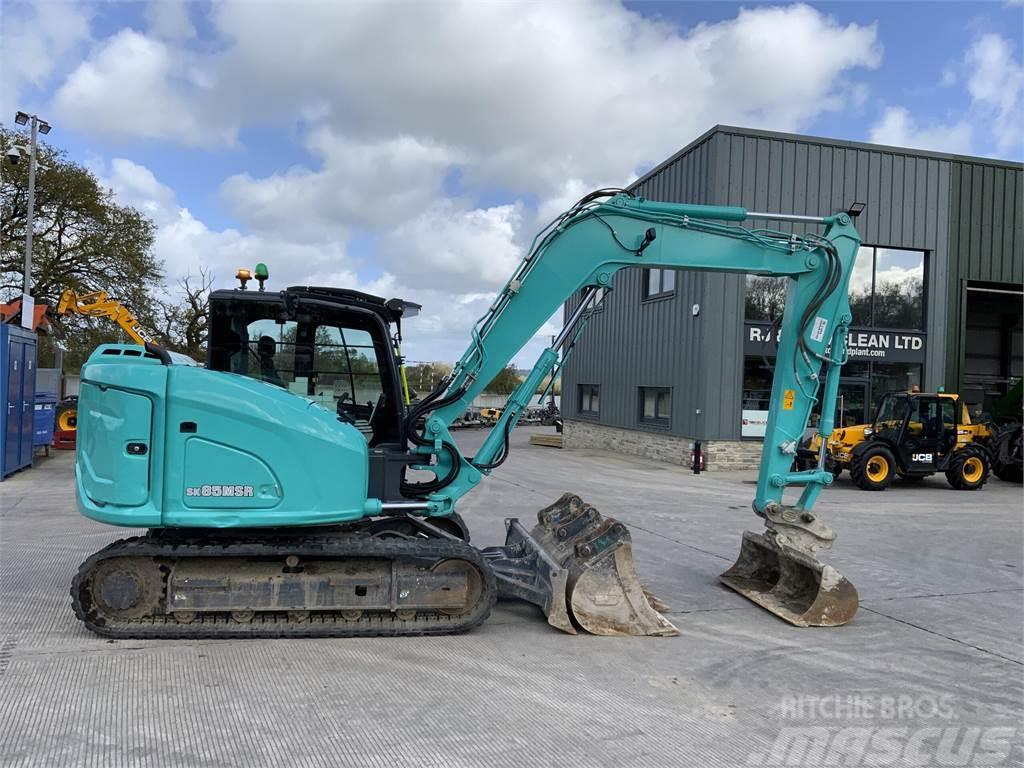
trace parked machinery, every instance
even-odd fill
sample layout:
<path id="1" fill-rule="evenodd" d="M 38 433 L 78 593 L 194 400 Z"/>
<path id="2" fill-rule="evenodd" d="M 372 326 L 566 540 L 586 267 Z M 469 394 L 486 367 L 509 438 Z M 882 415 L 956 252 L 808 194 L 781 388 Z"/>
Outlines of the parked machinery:
<path id="1" fill-rule="evenodd" d="M 993 434 L 990 444 L 990 450 L 992 455 L 993 473 L 1001 480 L 1020 483 L 1024 478 L 1024 437 L 1022 433 L 1022 379 L 1018 381 L 1006 394 L 995 401 L 992 408 Z"/>
<path id="2" fill-rule="evenodd" d="M 956 394 L 940 392 L 936 393 L 902 392 L 885 394 L 880 402 L 874 422 L 869 425 L 858 425 L 834 430 L 827 441 L 827 467 L 837 478 L 845 468 L 858 488 L 866 490 L 885 490 L 897 476 L 908 481 L 915 481 L 943 471 L 951 487 L 960 490 L 976 490 L 986 482 L 991 466 L 990 454 L 985 445 L 991 434 L 987 425 L 972 423 L 966 406 Z M 820 454 L 822 438 L 816 434 L 800 455 L 803 462 L 815 459 Z"/>
<path id="3" fill-rule="evenodd" d="M 833 481 L 822 451 L 815 466 L 800 472 L 790 468 L 815 401 L 824 403 L 819 434 L 830 435 L 849 322 L 848 285 L 860 238 L 847 212 L 821 218 L 749 212 L 741 208 L 662 203 L 638 198 L 622 190 L 600 190 L 585 197 L 546 227 L 471 333 L 469 346 L 449 376 L 411 408 L 404 403 L 392 329 L 399 330 L 406 303 L 343 290 L 296 287 L 274 293 L 239 290 L 212 295 L 209 370 L 180 365 L 158 346 L 102 345 L 82 368 L 76 484 L 79 510 L 103 523 L 150 530 L 110 545 L 85 560 L 72 584 L 73 609 L 90 630 L 109 637 L 256 637 L 438 634 L 470 630 L 486 618 L 498 594 L 536 602 L 555 628 L 604 634 L 677 634 L 658 603 L 639 585 L 627 527 L 569 493 L 541 511 L 532 529 L 509 518 L 505 546 L 472 548 L 455 505 L 509 458 L 510 433 L 544 381 L 556 376 L 597 300 L 620 268 L 643 267 L 785 276 L 789 284 L 754 507 L 766 530 L 744 533 L 739 559 L 721 578 L 726 585 L 792 624 L 832 626 L 850 621 L 858 607 L 857 593 L 850 581 L 817 559 L 817 550 L 830 548 L 836 535 L 812 510 L 820 491 Z M 564 327 L 506 403 L 475 456 L 464 456 L 448 428 L 566 300 L 570 309 Z M 737 224 L 764 219 L 795 220 L 825 232 L 799 235 Z M 804 488 L 795 504 L 782 500 L 787 485 Z"/>

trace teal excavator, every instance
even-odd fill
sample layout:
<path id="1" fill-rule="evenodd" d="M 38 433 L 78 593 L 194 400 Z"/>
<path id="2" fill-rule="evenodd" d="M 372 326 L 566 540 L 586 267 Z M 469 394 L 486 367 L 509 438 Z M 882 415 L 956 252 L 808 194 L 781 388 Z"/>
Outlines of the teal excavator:
<path id="1" fill-rule="evenodd" d="M 725 584 L 793 625 L 835 626 L 851 620 L 859 602 L 853 584 L 816 557 L 835 537 L 812 509 L 821 490 L 833 481 L 822 450 L 816 465 L 798 472 L 791 468 L 812 409 L 820 402 L 819 435 L 829 436 L 851 313 L 846 292 L 860 238 L 848 212 L 824 217 L 753 213 L 740 208 L 654 202 L 614 188 L 588 194 L 538 234 L 522 262 L 472 330 L 468 349 L 440 386 L 410 405 L 402 388 L 401 325 L 419 306 L 348 290 L 302 286 L 266 292 L 266 268 L 257 268 L 258 290 L 245 288 L 251 273 L 240 273 L 241 287 L 212 293 L 208 365 L 190 365 L 155 345 L 101 345 L 83 366 L 78 407 L 77 498 L 81 514 L 107 524 L 148 530 L 113 543 L 83 562 L 71 587 L 75 613 L 94 633 L 119 638 L 273 637 L 443 634 L 466 631 L 484 622 L 498 596 L 527 600 L 540 606 L 551 625 L 570 633 L 677 635 L 661 604 L 637 579 L 628 528 L 570 493 L 539 512 L 534 527 L 509 518 L 505 545 L 475 549 L 456 507 L 509 457 L 511 432 L 543 381 L 555 379 L 602 294 L 622 268 L 662 268 L 788 277 L 788 289 L 754 508 L 765 529 L 744 533 L 739 559 L 721 578 Z M 448 428 L 563 303 L 565 325 L 515 392 L 474 456 L 464 456 Z M 798 222 L 806 235 L 741 225 L 756 219 Z M 803 488 L 795 502 L 782 499 L 789 486 Z"/>

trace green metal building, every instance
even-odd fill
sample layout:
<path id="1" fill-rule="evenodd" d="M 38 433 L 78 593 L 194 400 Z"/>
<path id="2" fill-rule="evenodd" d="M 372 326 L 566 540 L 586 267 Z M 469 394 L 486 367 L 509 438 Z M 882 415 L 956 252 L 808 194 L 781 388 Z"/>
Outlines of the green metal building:
<path id="1" fill-rule="evenodd" d="M 741 206 L 754 210 L 821 216 L 863 204 L 857 224 L 864 243 L 850 283 L 854 322 L 849 336 L 850 356 L 841 384 L 840 424 L 862 423 L 873 415 L 873 405 L 884 392 L 914 387 L 962 392 L 972 411 L 980 414 L 1022 374 L 1022 303 L 1024 299 L 1024 164 L 725 126 L 716 126 L 635 182 L 633 192 L 658 200 Z M 687 464 L 693 440 L 702 440 L 709 469 L 752 466 L 759 455 L 774 353 L 773 321 L 782 310 L 781 283 L 775 279 L 652 270 L 620 271 L 565 368 L 562 399 L 566 445 L 600 447 Z M 786 229 L 771 221 L 751 224 Z"/>

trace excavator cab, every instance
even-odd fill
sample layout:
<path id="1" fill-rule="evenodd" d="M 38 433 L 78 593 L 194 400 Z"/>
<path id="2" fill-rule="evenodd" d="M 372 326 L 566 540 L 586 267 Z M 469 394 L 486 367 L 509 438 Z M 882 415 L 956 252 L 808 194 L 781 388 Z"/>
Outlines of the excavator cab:
<path id="1" fill-rule="evenodd" d="M 396 299 L 389 300 L 356 291 L 335 288 L 291 287 L 277 293 L 240 289 L 213 291 L 210 298 L 209 368 L 251 377 L 292 392 L 337 413 L 339 418 L 356 426 L 372 446 L 403 443 L 401 424 L 405 411 L 395 336 L 402 318 L 419 309 L 419 305 Z"/>

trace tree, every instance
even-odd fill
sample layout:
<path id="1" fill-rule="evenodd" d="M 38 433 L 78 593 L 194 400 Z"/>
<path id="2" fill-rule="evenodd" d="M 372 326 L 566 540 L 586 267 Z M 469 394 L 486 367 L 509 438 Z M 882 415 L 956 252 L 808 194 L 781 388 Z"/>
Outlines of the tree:
<path id="1" fill-rule="evenodd" d="M 37 302 L 49 302 L 54 307 L 66 287 L 81 293 L 106 289 L 145 322 L 155 317 L 158 304 L 152 292 L 162 285 L 162 266 L 152 253 L 156 226 L 138 210 L 116 203 L 110 190 L 104 189 L 91 171 L 67 159 L 64 152 L 39 142 L 33 229 L 32 293 Z M 0 187 L 0 299 L 9 300 L 22 292 L 24 248 L 27 222 L 28 163 L 23 161 L 14 166 L 5 165 Z M 97 344 L 121 340 L 122 333 L 108 321 L 72 316 L 52 319 L 56 339 L 40 345 L 40 365 L 53 365 L 55 340 L 65 348 L 65 365 L 67 370 L 75 370 Z M 5 154 L 12 146 L 27 143 L 23 133 L 0 127 L 0 154 Z"/>
<path id="2" fill-rule="evenodd" d="M 551 376 L 549 375 L 544 377 L 537 389 L 536 394 L 540 395 L 547 391 L 551 381 Z M 561 394 L 561 378 L 558 378 L 554 383 L 551 394 L 558 396 Z"/>
<path id="3" fill-rule="evenodd" d="M 158 300 L 154 302 L 152 326 L 157 342 L 171 349 L 188 355 L 200 363 L 206 359 L 207 338 L 209 330 L 209 294 L 215 277 L 204 267 L 200 267 L 198 276 L 187 275 L 177 283 L 182 295 L 177 303 L 166 300 Z M 143 316 L 139 319 L 145 322 L 147 318 Z"/>
<path id="4" fill-rule="evenodd" d="M 112 192 L 101 187 L 94 174 L 84 167 L 68 160 L 64 152 L 40 142 L 37 151 L 41 168 L 37 171 L 33 234 L 33 294 L 37 300 L 55 303 L 63 290 L 70 287 L 80 292 L 116 289 L 118 297 L 141 315 L 152 306 L 151 288 L 160 284 L 162 277 L 161 265 L 152 253 L 156 226 L 138 210 L 116 203 Z M 14 166 L 6 166 L 0 189 L 0 296 L 10 298 L 21 293 L 27 214 L 28 162 L 21 162 Z M 0 127 L 0 149 L 5 154 L 13 145 L 25 143 L 24 134 Z"/>
<path id="5" fill-rule="evenodd" d="M 514 365 L 510 364 L 497 374 L 483 391 L 494 394 L 510 394 L 519 386 L 521 380 L 517 373 Z"/>
<path id="6" fill-rule="evenodd" d="M 425 396 L 435 389 L 442 379 L 451 373 L 453 367 L 447 363 L 420 363 L 406 367 L 406 378 L 413 398 Z"/>
<path id="7" fill-rule="evenodd" d="M 788 287 L 786 278 L 762 276 L 749 276 L 747 280 L 745 303 L 745 319 L 756 321 L 772 321 L 781 316 L 785 306 L 786 292 Z"/>
<path id="8" fill-rule="evenodd" d="M 922 279 L 910 277 L 903 280 L 883 283 L 879 281 L 876 287 L 874 297 L 874 323 L 875 327 L 896 328 L 920 328 L 923 317 L 923 300 Z"/>

